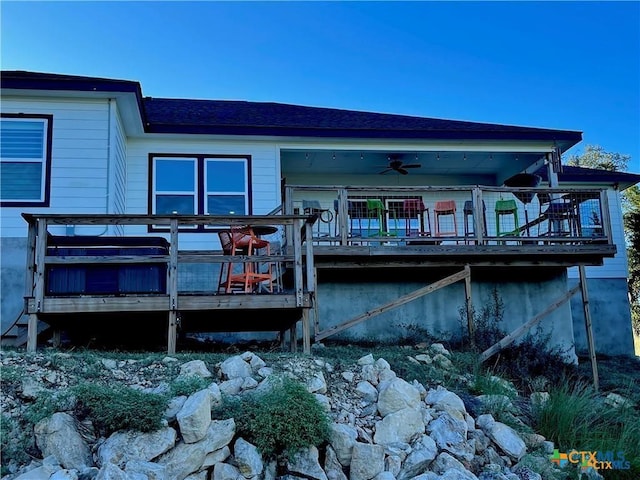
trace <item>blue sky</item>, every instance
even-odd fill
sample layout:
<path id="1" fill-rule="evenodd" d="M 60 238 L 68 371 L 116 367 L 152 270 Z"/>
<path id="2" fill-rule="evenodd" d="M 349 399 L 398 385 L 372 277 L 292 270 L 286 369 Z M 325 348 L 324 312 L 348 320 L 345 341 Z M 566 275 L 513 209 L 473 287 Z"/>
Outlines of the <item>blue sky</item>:
<path id="1" fill-rule="evenodd" d="M 640 173 L 640 1 L 629 2 L 381 2 L 340 1 L 328 2 L 125 2 L 1 1 L 1 68 L 106 77 L 140 81 L 145 96 L 266 101 L 443 118 L 583 131 L 584 141 L 569 153 L 580 153 L 587 144 L 599 145 L 608 151 L 631 155 L 630 171 Z"/>

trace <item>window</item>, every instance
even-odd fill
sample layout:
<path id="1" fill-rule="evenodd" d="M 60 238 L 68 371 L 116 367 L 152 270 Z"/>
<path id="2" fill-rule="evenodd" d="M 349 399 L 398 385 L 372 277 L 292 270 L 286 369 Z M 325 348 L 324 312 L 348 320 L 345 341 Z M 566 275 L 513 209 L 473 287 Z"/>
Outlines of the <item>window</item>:
<path id="1" fill-rule="evenodd" d="M 250 156 L 183 155 L 153 154 L 150 157 L 150 192 L 149 211 L 154 214 L 219 215 L 245 215 L 250 213 L 251 204 L 249 183 Z"/>
<path id="2" fill-rule="evenodd" d="M 52 115 L 43 115 L 2 114 L 0 121 L 0 198 L 2 206 L 49 206 L 51 149 Z"/>

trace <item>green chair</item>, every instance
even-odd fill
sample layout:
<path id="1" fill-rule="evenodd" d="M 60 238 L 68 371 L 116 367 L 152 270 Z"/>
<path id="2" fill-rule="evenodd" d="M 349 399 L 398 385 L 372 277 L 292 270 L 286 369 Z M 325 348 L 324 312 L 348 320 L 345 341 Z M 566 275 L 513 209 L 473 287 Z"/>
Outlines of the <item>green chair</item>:
<path id="1" fill-rule="evenodd" d="M 386 210 L 383 201 L 380 199 L 367 199 L 366 202 L 367 207 L 368 223 L 367 236 L 378 236 L 393 237 L 397 236 L 397 232 L 398 228 L 397 219 L 394 211 L 391 212 L 395 225 L 395 232 L 384 230 Z M 378 223 L 378 228 L 374 230 L 371 227 L 371 219 L 376 219 Z"/>
<path id="2" fill-rule="evenodd" d="M 496 201 L 495 207 L 496 223 L 497 236 L 519 236 L 519 226 L 517 205 L 515 200 L 501 200 Z M 512 216 L 514 226 L 514 230 L 503 231 L 501 227 L 501 219 L 505 216 Z"/>

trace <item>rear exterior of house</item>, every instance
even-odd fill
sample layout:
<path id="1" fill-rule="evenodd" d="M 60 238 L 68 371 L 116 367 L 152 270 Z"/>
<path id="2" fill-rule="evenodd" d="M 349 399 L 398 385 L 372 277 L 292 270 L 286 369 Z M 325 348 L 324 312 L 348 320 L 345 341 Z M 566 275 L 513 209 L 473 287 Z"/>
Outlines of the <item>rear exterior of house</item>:
<path id="1" fill-rule="evenodd" d="M 460 334 L 465 329 L 465 285 L 459 282 L 386 310 L 363 322 L 358 317 L 470 266 L 474 308 L 478 312 L 496 290 L 504 304 L 504 329 L 509 332 L 533 317 L 577 283 L 577 265 L 586 265 L 596 350 L 609 354 L 633 354 L 626 276 L 627 271 L 619 190 L 639 181 L 633 174 L 588 175 L 575 168 L 556 173 L 548 164 L 581 140 L 580 133 L 273 104 L 147 98 L 137 82 L 26 72 L 2 72 L 2 331 L 6 330 L 23 314 L 24 302 L 29 229 L 22 214 L 122 215 L 259 216 L 275 213 L 289 215 L 306 214 L 321 206 L 313 241 L 317 284 L 313 299 L 316 338 L 372 339 L 387 342 L 423 330 L 440 337 Z M 510 237 L 495 236 L 494 206 L 512 193 L 501 189 L 506 179 L 524 171 L 549 176 L 551 188 L 586 188 L 596 200 L 604 228 L 600 242 L 561 243 L 533 252 L 519 250 L 526 242 Z M 428 228 L 433 229 L 436 201 L 448 197 L 457 203 L 458 238 L 414 245 L 401 237 L 396 214 L 402 202 L 420 197 L 429 209 Z M 545 316 L 538 325 L 569 351 L 586 349 L 583 300 L 576 295 Z M 171 237 L 166 228 L 143 224 L 51 223 L 46 232 L 54 237 Z M 179 291 L 215 291 L 216 267 L 195 263 L 181 266 L 177 281 Z M 193 251 L 221 249 L 215 229 L 201 223 L 179 228 L 180 250 Z M 488 209 L 488 241 L 470 240 L 463 231 L 463 203 L 473 197 Z M 357 231 L 347 203 L 382 198 L 387 212 L 376 219 L 364 213 Z M 386 169 L 391 156 L 419 166 L 406 175 Z M 517 204 L 520 219 L 542 213 L 536 200 L 528 204 Z M 385 225 L 395 236 L 374 243 L 365 237 Z M 273 242 L 286 244 L 286 236 L 277 234 Z M 404 219 L 404 225 L 410 232 L 414 220 Z M 483 230 L 481 222 L 469 230 Z"/>

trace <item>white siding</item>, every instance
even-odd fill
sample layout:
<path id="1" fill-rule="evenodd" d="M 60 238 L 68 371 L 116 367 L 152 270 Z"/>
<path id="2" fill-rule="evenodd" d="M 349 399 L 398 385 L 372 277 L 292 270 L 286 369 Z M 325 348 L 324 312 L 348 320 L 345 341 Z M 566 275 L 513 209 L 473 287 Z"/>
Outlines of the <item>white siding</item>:
<path id="1" fill-rule="evenodd" d="M 609 206 L 613 239 L 617 247 L 617 252 L 614 258 L 605 258 L 603 266 L 591 267 L 586 267 L 586 274 L 588 278 L 627 278 L 628 274 L 628 267 L 624 234 L 624 226 L 620 195 L 619 191 L 608 190 L 607 195 Z M 569 278 L 578 278 L 579 274 L 577 268 L 570 268 L 568 271 Z"/>
<path id="2" fill-rule="evenodd" d="M 122 122 L 118 113 L 116 101 L 111 100 L 110 144 L 109 201 L 109 209 L 108 213 L 122 214 L 126 212 L 126 169 L 127 141 Z M 115 235 L 124 235 L 124 228 L 116 225 L 113 229 Z"/>
<path id="3" fill-rule="evenodd" d="M 2 237 L 25 237 L 27 232 L 26 225 L 20 213 L 102 213 L 106 212 L 108 140 L 108 128 L 109 116 L 107 100 L 22 97 L 5 96 L 2 100 L 2 113 L 53 114 L 53 124 L 50 207 L 3 207 L 1 213 Z M 97 234 L 102 230 L 92 227 L 79 227 L 76 234 Z M 63 233 L 64 227 L 51 228 L 52 233 Z"/>
<path id="4" fill-rule="evenodd" d="M 149 153 L 226 155 L 251 155 L 251 179 L 253 207 L 253 214 L 266 214 L 280 204 L 280 179 L 277 168 L 278 156 L 277 149 L 274 143 L 252 141 L 243 142 L 213 141 L 198 139 L 193 140 L 158 138 L 151 138 L 143 140 L 130 140 L 127 147 L 127 213 L 133 214 L 148 213 L 149 173 Z M 218 237 L 214 234 L 200 233 L 181 233 L 179 239 L 180 249 L 196 249 L 217 248 Z M 146 231 L 144 227 L 130 227 L 125 230 L 128 235 L 141 234 Z"/>

